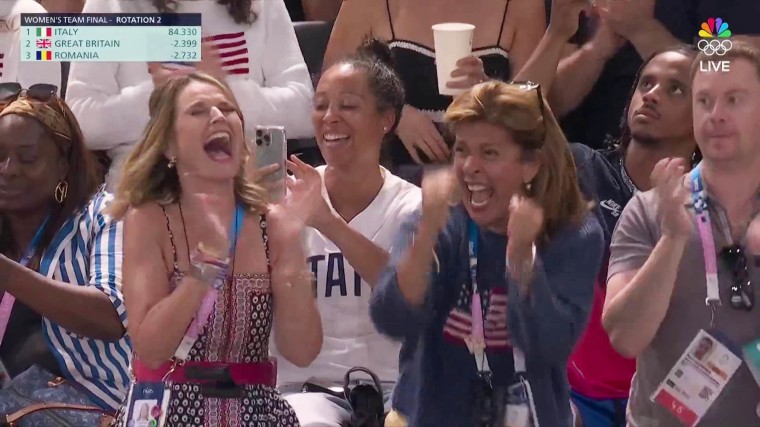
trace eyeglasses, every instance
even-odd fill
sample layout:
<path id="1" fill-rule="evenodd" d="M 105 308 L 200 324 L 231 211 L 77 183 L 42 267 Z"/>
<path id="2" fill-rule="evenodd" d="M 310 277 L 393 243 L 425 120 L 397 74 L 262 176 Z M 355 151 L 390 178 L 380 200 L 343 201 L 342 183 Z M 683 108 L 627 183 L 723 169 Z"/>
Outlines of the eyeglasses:
<path id="1" fill-rule="evenodd" d="M 22 86 L 16 82 L 9 82 L 5 83 L 0 83 L 0 107 L 3 107 L 9 104 L 25 91 L 25 96 L 30 99 L 42 102 L 48 102 L 55 96 L 58 90 L 57 86 L 49 84 L 35 84 L 24 90 Z"/>
<path id="2" fill-rule="evenodd" d="M 519 88 L 526 91 L 535 91 L 537 95 L 537 100 L 543 128 L 541 141 L 545 140 L 546 134 L 546 116 L 545 112 L 544 101 L 540 84 L 529 81 L 513 81 L 508 83 Z"/>
<path id="3" fill-rule="evenodd" d="M 722 262 L 731 272 L 733 280 L 731 291 L 730 303 L 733 309 L 751 311 L 754 306 L 754 292 L 750 279 L 749 281 L 748 261 L 745 253 L 741 246 L 737 245 L 732 245 L 723 248 L 719 253 L 719 257 Z"/>

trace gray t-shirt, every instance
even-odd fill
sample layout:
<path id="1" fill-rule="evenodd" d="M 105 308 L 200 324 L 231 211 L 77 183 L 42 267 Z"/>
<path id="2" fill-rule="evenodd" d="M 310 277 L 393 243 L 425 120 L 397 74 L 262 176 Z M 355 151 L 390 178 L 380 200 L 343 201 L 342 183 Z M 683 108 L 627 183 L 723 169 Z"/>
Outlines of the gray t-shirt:
<path id="1" fill-rule="evenodd" d="M 667 313 L 651 344 L 637 357 L 637 372 L 633 379 L 628 411 L 628 426 L 643 427 L 682 427 L 675 417 L 649 399 L 687 348 L 700 329 L 708 330 L 710 326 L 710 309 L 705 305 L 706 293 L 705 267 L 702 248 L 695 220 L 693 235 L 687 245 L 679 267 L 674 290 Z M 626 206 L 616 228 L 612 241 L 608 278 L 616 274 L 641 268 L 651 253 L 661 236 L 655 194 L 651 191 L 637 194 Z M 760 390 L 744 362 L 698 426 L 733 427 L 760 426 L 760 418 L 755 412 L 760 399 Z M 760 306 L 755 306 L 751 312 L 733 309 L 729 303 L 732 274 L 719 264 L 719 282 L 722 305 L 716 309 L 715 327 L 740 347 L 760 336 Z M 712 202 L 710 210 L 716 249 L 720 249 L 727 245 L 725 231 L 718 225 L 722 209 Z M 760 272 L 750 265 L 750 277 L 754 286 L 760 285 Z"/>

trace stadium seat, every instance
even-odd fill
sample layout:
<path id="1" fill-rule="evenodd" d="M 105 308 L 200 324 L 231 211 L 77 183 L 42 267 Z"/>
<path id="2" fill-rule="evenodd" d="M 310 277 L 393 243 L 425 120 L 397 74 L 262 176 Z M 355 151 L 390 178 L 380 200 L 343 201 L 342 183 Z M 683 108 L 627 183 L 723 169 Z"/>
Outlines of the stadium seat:
<path id="1" fill-rule="evenodd" d="M 322 68 L 324 55 L 332 28 L 332 23 L 316 21 L 310 21 L 308 22 L 297 22 L 293 23 L 298 42 L 314 85 L 316 85 Z M 325 163 L 316 146 L 316 141 L 312 139 L 288 140 L 288 154 L 300 154 L 300 158 L 307 163 L 316 166 Z"/>

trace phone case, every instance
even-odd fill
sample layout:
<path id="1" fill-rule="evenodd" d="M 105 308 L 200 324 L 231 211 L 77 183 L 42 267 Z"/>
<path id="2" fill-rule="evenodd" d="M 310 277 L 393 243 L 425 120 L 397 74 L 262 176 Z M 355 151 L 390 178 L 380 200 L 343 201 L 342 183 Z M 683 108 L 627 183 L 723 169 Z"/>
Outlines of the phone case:
<path id="1" fill-rule="evenodd" d="M 284 126 L 256 126 L 256 134 L 252 146 L 252 150 L 256 167 L 259 168 L 278 163 L 281 167 L 278 171 L 264 178 L 265 182 L 278 183 L 282 183 L 271 194 L 273 198 L 278 199 L 285 195 L 286 162 L 287 152 L 287 143 Z"/>

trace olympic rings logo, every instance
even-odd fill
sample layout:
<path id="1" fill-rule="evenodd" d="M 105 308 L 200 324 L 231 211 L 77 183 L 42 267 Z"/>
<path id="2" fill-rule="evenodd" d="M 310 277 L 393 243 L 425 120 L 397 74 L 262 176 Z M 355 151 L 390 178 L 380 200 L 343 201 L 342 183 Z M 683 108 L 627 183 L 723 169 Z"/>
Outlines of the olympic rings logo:
<path id="1" fill-rule="evenodd" d="M 697 44 L 698 49 L 705 53 L 706 55 L 710 56 L 714 55 L 721 56 L 725 55 L 732 47 L 732 42 L 727 39 L 723 40 L 713 39 L 700 39 Z"/>

